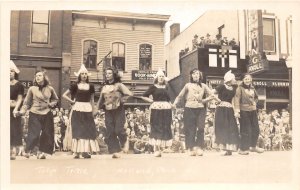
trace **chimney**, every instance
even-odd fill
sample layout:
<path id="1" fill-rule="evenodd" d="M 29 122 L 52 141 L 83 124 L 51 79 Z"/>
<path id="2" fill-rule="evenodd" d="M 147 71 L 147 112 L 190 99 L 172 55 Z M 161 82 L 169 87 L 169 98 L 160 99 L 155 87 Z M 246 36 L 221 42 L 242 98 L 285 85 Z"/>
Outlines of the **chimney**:
<path id="1" fill-rule="evenodd" d="M 175 23 L 171 25 L 170 28 L 170 40 L 171 42 L 174 38 L 180 34 L 180 23 Z"/>

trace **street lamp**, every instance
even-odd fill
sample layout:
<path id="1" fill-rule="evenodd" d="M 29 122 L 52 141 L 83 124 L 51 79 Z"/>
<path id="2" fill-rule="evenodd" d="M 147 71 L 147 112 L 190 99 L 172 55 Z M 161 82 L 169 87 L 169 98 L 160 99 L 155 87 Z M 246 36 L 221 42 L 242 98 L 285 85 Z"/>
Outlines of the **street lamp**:
<path id="1" fill-rule="evenodd" d="M 289 56 L 285 61 L 286 65 L 288 69 L 289 83 L 289 122 L 291 127 L 292 125 L 292 57 Z"/>

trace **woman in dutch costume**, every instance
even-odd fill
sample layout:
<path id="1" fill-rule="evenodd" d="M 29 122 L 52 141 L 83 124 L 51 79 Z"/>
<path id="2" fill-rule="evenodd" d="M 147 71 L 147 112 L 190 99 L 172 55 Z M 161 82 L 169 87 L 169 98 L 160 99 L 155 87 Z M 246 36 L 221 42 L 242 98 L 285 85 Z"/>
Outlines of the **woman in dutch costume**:
<path id="1" fill-rule="evenodd" d="M 76 159 L 80 158 L 80 154 L 84 158 L 91 158 L 91 154 L 94 153 L 99 152 L 99 146 L 96 140 L 96 128 L 94 120 L 94 115 L 95 111 L 94 104 L 94 96 L 95 90 L 94 85 L 89 83 L 89 77 L 91 75 L 82 63 L 80 70 L 76 73 L 75 71 L 74 73 L 78 78 L 77 83 L 71 85 L 70 87 L 63 95 L 64 98 L 73 104 L 72 110 L 70 115 L 70 119 L 71 123 L 70 124 L 72 128 L 72 147 L 71 149 L 74 154 L 74 158 Z M 74 95 L 74 100 L 69 98 L 69 94 Z"/>
<path id="2" fill-rule="evenodd" d="M 172 121 L 172 105 L 170 102 L 170 97 L 168 93 L 167 85 L 167 81 L 163 71 L 159 69 L 154 79 L 154 84 L 150 86 L 148 90 L 144 93 L 142 99 L 152 103 L 150 107 L 151 112 L 150 115 L 150 123 L 151 127 L 150 134 L 150 143 L 154 148 L 154 157 L 161 157 L 161 148 L 167 146 L 167 145 L 171 146 L 172 142 L 172 131 L 171 127 Z M 148 97 L 152 96 L 152 99 Z"/>
<path id="3" fill-rule="evenodd" d="M 216 89 L 216 93 L 218 94 L 219 102 L 215 112 L 215 126 L 216 144 L 218 144 L 220 149 L 223 150 L 222 155 L 227 156 L 231 156 L 233 151 L 237 151 L 237 147 L 239 140 L 239 131 L 236 119 L 234 113 L 233 104 L 232 104 L 235 94 L 237 86 L 236 85 L 235 76 L 230 69 L 224 76 L 224 84 L 219 85 Z"/>
<path id="4" fill-rule="evenodd" d="M 13 61 L 10 60 L 10 142 L 11 148 L 10 159 L 15 161 L 17 152 L 16 148 L 19 146 L 22 146 L 22 133 L 21 118 L 18 112 L 23 100 L 24 88 L 24 87 L 18 80 L 19 69 L 16 66 Z"/>

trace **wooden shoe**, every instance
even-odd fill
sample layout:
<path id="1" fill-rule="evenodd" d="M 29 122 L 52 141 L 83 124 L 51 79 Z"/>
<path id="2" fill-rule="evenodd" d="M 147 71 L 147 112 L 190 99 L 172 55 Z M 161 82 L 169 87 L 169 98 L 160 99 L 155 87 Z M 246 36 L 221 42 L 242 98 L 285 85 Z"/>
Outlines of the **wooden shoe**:
<path id="1" fill-rule="evenodd" d="M 189 156 L 196 156 L 196 152 L 194 150 L 190 150 L 189 152 Z"/>
<path id="2" fill-rule="evenodd" d="M 39 154 L 37 155 L 37 159 L 46 159 L 46 157 L 44 153 Z"/>
<path id="3" fill-rule="evenodd" d="M 232 152 L 230 151 L 225 151 L 220 155 L 224 156 L 228 156 L 232 155 Z"/>
<path id="4" fill-rule="evenodd" d="M 91 158 L 91 155 L 86 152 L 83 152 L 82 155 L 83 158 L 87 159 Z"/>
<path id="5" fill-rule="evenodd" d="M 79 153 L 75 153 L 74 157 L 72 158 L 76 159 L 79 159 L 80 158 Z"/>
<path id="6" fill-rule="evenodd" d="M 26 158 L 29 158 L 30 156 L 30 154 L 28 153 L 24 153 L 24 155 L 22 155 Z"/>
<path id="7" fill-rule="evenodd" d="M 203 156 L 203 150 L 201 148 L 197 148 L 195 152 L 196 154 L 196 156 Z"/>
<path id="8" fill-rule="evenodd" d="M 257 147 L 252 148 L 254 147 L 250 147 L 250 150 L 251 152 L 262 153 L 264 152 L 264 149 Z"/>
<path id="9" fill-rule="evenodd" d="M 155 157 L 161 157 L 162 155 L 160 151 L 155 151 L 154 154 Z"/>
<path id="10" fill-rule="evenodd" d="M 113 153 L 112 158 L 116 159 L 121 157 L 122 156 L 118 153 Z"/>
<path id="11" fill-rule="evenodd" d="M 249 155 L 249 151 L 239 151 L 239 154 L 242 155 Z"/>

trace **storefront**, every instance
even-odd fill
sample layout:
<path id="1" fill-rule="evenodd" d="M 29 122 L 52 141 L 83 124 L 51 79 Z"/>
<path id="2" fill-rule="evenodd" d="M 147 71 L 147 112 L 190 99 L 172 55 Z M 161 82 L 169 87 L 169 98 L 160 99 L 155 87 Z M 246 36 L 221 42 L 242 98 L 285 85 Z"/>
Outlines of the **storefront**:
<path id="1" fill-rule="evenodd" d="M 254 78 L 253 83 L 257 91 L 259 97 L 258 108 L 263 109 L 271 110 L 278 109 L 280 110 L 288 107 L 289 101 L 289 84 L 288 80 L 281 80 L 271 79 L 267 80 L 259 79 Z M 223 79 L 220 77 L 207 76 L 207 83 L 211 88 L 215 88 L 218 85 L 223 83 Z"/>

